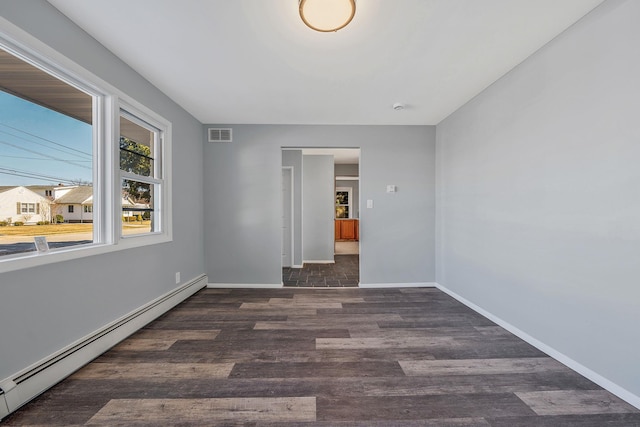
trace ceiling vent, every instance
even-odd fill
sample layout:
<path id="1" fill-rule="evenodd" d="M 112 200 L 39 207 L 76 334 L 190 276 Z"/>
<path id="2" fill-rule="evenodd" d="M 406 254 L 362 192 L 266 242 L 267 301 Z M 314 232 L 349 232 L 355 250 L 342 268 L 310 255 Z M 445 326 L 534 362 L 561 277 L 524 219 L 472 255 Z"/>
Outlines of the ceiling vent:
<path id="1" fill-rule="evenodd" d="M 208 142 L 232 142 L 232 128 L 208 128 Z"/>

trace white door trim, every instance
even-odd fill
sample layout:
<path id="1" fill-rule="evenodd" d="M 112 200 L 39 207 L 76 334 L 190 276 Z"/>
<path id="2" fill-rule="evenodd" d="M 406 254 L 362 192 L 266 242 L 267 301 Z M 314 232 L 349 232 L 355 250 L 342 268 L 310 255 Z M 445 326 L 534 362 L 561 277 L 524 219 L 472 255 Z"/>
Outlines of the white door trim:
<path id="1" fill-rule="evenodd" d="M 294 255 L 295 251 L 294 244 L 295 241 L 294 236 L 294 174 L 294 166 L 282 166 L 282 171 L 289 170 L 290 188 L 289 196 L 290 213 L 289 220 L 290 240 L 289 261 L 289 267 L 294 266 Z M 284 199 L 282 205 L 284 210 Z M 284 267 L 284 263 L 282 260 L 283 264 L 281 267 Z"/>

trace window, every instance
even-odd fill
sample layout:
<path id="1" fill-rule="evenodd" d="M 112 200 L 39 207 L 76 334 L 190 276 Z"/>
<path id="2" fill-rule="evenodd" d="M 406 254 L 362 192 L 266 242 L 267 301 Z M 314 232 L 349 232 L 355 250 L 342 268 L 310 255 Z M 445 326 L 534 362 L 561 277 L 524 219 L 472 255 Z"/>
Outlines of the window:
<path id="1" fill-rule="evenodd" d="M 138 115 L 122 109 L 120 119 L 120 138 L 119 142 L 122 197 L 122 219 L 121 236 L 127 236 L 158 232 L 162 231 L 162 226 L 157 208 L 159 204 L 163 188 L 161 150 L 163 135 L 161 130 L 146 121 Z"/>
<path id="2" fill-rule="evenodd" d="M 64 215 L 74 211 L 71 205 L 68 210 L 57 199 L 53 189 L 61 188 L 60 197 L 73 197 L 69 188 L 84 187 L 86 197 L 92 197 L 94 178 L 94 122 L 95 105 L 99 102 L 98 94 L 63 73 L 29 58 L 17 49 L 4 45 L 0 38 L 0 63 L 7 72 L 0 73 L 0 188 L 5 189 L 0 195 L 0 225 L 7 224 L 0 234 L 0 260 L 35 251 L 34 236 L 41 235 L 56 243 L 56 247 L 69 247 L 98 241 L 94 236 L 92 224 L 85 224 L 75 235 L 56 222 L 56 215 L 64 220 Z M 20 198 L 19 208 L 10 213 L 10 203 L 5 203 Z M 29 226 L 23 227 L 10 227 L 21 223 Z"/>
<path id="3" fill-rule="evenodd" d="M 345 187 L 336 187 L 336 197 L 335 218 L 351 218 L 350 214 L 351 198 L 351 188 Z"/>
<path id="4" fill-rule="evenodd" d="M 43 55 L 3 39 L 0 32 L 0 64 L 13 72 L 0 72 L 0 214 L 0 272 L 78 257 L 171 240 L 170 203 L 170 159 L 163 153 L 170 152 L 171 124 L 161 117 L 52 50 L 41 46 L 45 51 Z M 48 253 L 36 253 L 33 236 L 43 236 L 56 243 Z M 63 64 L 72 64 L 73 76 L 49 60 L 40 59 L 46 57 Z M 70 251 L 70 246 L 79 246 L 81 250 Z"/>
<path id="5" fill-rule="evenodd" d="M 36 204 L 34 203 L 19 203 L 19 208 L 17 213 L 19 214 L 23 214 L 36 213 Z"/>

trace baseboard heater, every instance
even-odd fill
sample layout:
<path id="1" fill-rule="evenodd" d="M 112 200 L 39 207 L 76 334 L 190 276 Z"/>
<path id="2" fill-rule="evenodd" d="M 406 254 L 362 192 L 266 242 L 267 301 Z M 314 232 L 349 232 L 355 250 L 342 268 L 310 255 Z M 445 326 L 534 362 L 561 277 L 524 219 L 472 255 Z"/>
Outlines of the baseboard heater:
<path id="1" fill-rule="evenodd" d="M 208 281 L 206 275 L 201 275 L 191 281 L 144 305 L 98 330 L 86 336 L 7 379 L 0 382 L 0 420 L 94 359 L 176 305 L 206 286 Z"/>

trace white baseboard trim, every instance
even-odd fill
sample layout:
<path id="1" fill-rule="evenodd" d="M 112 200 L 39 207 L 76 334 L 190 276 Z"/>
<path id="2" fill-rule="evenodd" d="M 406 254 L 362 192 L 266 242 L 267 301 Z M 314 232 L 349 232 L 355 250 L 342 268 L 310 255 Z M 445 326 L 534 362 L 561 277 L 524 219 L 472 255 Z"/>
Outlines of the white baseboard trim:
<path id="1" fill-rule="evenodd" d="M 305 266 L 303 265 L 294 265 L 290 267 L 293 268 L 299 268 L 297 269 L 302 268 Z"/>
<path id="2" fill-rule="evenodd" d="M 433 282 L 417 282 L 415 283 L 371 283 L 373 284 L 360 283 L 359 286 L 361 288 L 405 288 L 414 287 L 412 288 L 419 287 L 434 287 L 437 285 Z"/>
<path id="3" fill-rule="evenodd" d="M 0 386 L 4 393 L 0 395 L 0 419 L 12 412 L 88 363 L 144 326 L 169 310 L 196 292 L 205 287 L 207 280 L 207 275 L 202 275 L 192 280 L 140 307 L 71 344 L 4 380 L 0 382 Z"/>
<path id="4" fill-rule="evenodd" d="M 10 414 L 10 412 L 6 401 L 4 391 L 0 396 L 0 421 Z"/>
<path id="5" fill-rule="evenodd" d="M 576 361 L 535 338 L 523 331 L 480 307 L 475 304 L 436 282 L 435 287 L 497 324 L 561 363 L 602 387 L 640 410 L 640 397 L 613 382 Z"/>
<path id="6" fill-rule="evenodd" d="M 225 289 L 267 289 L 282 288 L 284 283 L 265 284 L 261 284 L 251 283 L 247 284 L 237 283 L 208 283 L 206 288 Z"/>
<path id="7" fill-rule="evenodd" d="M 305 260 L 304 259 L 303 264 L 334 264 L 335 262 L 335 260 Z"/>

